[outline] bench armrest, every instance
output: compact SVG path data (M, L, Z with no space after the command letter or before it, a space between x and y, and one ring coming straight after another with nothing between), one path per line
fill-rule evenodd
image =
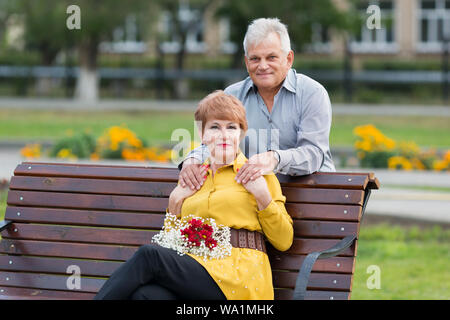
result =
M11 221L4 220L0 221L0 232L7 228L12 222L12 221Z
M306 295L306 291L309 278L312 268L314 264L317 259L321 259L333 257L339 254L352 245L352 244L356 238L356 235L351 235L344 238L331 248L321 251L309 253L303 262L297 278L293 296L293 300L304 300Z

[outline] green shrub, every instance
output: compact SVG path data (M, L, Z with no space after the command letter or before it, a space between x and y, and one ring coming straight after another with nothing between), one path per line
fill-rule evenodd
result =
M54 146L50 149L49 156L52 157L57 157L58 153L63 149L69 149L73 155L81 159L85 158L89 158L91 154L95 151L96 145L96 141L94 137L86 132L75 134L76 135L66 137L56 142Z

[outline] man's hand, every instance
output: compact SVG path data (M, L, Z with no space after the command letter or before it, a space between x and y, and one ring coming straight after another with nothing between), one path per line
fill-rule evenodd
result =
M208 166L202 166L201 162L194 158L189 158L183 162L182 170L180 171L179 178L179 183L183 188L187 186L193 190L199 190L203 184L205 179Z
M274 151L271 151L263 153L254 155L241 167L236 176L235 180L239 183L245 184L250 180L254 180L260 177L265 174L272 172L276 167L278 163L273 154Z

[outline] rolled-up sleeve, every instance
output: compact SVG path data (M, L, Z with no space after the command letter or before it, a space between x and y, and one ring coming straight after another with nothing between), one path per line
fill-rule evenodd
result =
M257 210L260 224L267 239L277 250L282 251L288 250L292 244L293 240L293 221L286 210L285 205L286 197L282 195L281 187L279 181L274 174L264 176L266 180L272 199L268 206L262 210Z
M329 138L332 116L330 99L326 90L322 86L318 86L305 97L303 97L300 124L298 127L296 147L283 150L276 150L280 156L280 161L276 169L276 172L289 175L304 175L313 173L320 170L325 159L325 154L329 153Z

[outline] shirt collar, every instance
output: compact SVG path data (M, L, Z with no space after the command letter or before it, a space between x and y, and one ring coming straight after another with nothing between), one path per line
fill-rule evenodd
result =
M297 79L296 75L295 70L291 68L288 72L283 82L282 87L286 88L289 91L296 93L296 79ZM244 90L245 94L248 94L249 90L253 88L255 93L257 92L257 88L254 84L250 77L247 77L248 80L245 85Z
M233 162L222 167L232 166L235 173L237 173L237 169L240 169L246 162L248 160L241 150L239 150L239 152L237 156ZM204 165L209 165L210 163L210 158L208 157L203 164Z

